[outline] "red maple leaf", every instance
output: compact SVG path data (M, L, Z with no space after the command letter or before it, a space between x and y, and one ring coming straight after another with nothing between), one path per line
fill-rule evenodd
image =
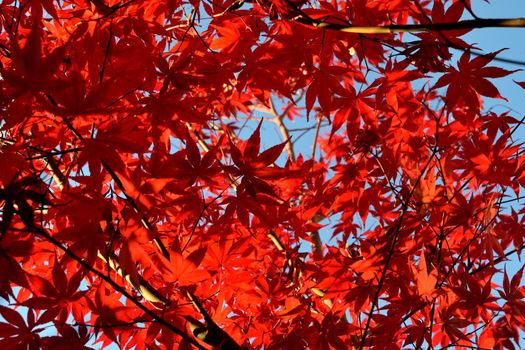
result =
M479 95L495 98L503 99L495 85L486 78L500 78L517 71L511 71L498 67L491 66L487 67L485 66L503 50L499 50L488 54L476 57L470 61L470 51L465 51L458 62L458 68L449 67L444 75L435 83L434 88L440 88L448 85L446 96L450 108L460 105L462 102L478 111L480 107Z
M233 176L243 176L238 191L246 191L253 196L260 192L276 197L277 195L272 187L266 180L273 180L282 178L291 174L285 169L273 164L279 157L283 150L288 140L280 144L274 146L260 153L260 134L261 122L245 144L242 152L234 143L231 139L230 144L231 156L235 166L229 168Z

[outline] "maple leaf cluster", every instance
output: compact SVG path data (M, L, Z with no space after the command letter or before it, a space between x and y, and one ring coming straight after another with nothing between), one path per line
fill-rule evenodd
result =
M496 66L501 52L483 53L460 37L487 22L476 17L469 1L385 1L222 0L212 1L36 0L0 3L0 349L102 349L115 344L124 349L398 349L406 347L515 349L520 345L520 332L525 331L525 287L522 282L523 267L510 269L525 246L525 208L519 204L525 181L525 152L519 138L520 121L510 111L499 114L483 106L487 98L504 100L493 81L511 78L512 71ZM270 125L283 137L278 142L269 141ZM311 148L299 147L302 137L311 137ZM463 51L457 60L452 49Z

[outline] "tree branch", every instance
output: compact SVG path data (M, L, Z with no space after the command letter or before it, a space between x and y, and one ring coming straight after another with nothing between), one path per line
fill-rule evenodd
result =
M282 114L279 114L276 109L272 99L271 100L271 96L269 100L270 104L270 112L273 117L271 121L278 125L280 131L283 137L284 141L286 141L285 148L292 162L295 162L296 159L294 150L290 140L291 139L288 128L284 124L283 119L286 115L291 107L291 103Z
M456 22L433 23L427 24L406 24L404 25L396 24L380 26L357 26L323 22L307 16L303 13L294 20L300 23L319 28L335 30L347 33L360 34L379 35L383 34L404 33L414 33L436 31L445 31L469 29L490 28L525 28L525 18L506 18L484 19L463 20Z

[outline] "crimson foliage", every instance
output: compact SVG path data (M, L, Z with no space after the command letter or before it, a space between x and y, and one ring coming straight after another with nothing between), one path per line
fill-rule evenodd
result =
M524 25L524 20L486 20L477 18L468 1L386 0L311 1L295 0L67 0L4 1L0 4L0 105L1 110L0 235L0 349L85 349L116 344L125 349L338 349L355 348L398 349L402 347L514 348L525 325L523 267L509 277L504 263L519 256L523 247L525 210L518 201L525 182L525 153L515 134L521 123L510 114L484 110L484 98L502 98L492 81L513 73L497 66L499 52L482 54L460 38L475 27ZM269 148L265 130L272 124L281 133L283 142ZM296 146L302 132L311 132L312 150ZM452 48L464 51L455 63ZM291 129L291 120L299 120L300 128Z

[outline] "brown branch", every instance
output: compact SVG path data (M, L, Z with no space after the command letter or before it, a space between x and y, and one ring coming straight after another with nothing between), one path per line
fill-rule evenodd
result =
M109 25L109 36L107 44L105 50L105 52L102 65L99 76L99 85L102 84L104 76L106 66L110 51L112 41L113 37L113 32L112 28L113 24L113 20L111 18Z
M470 7L466 9L476 18L471 20L461 20L457 22L432 23L426 24L419 23L417 24L396 24L372 26L354 26L350 24L342 24L330 23L314 19L290 1L285 0L288 6L296 12L297 16L291 20L307 25L319 28L335 30L355 34L381 34L404 33L414 33L434 31L444 31L468 29L491 28L525 28L525 18L499 18L487 19L479 18L471 11ZM236 9L231 6L220 14ZM236 1L242 5L243 1Z
M323 248L322 243L319 232L318 230L313 230L310 234L312 241L311 243L314 248L315 253L319 255L319 257L323 258ZM324 219L325 219L324 215L314 215L313 219L312 217L312 222L314 223L318 223Z
M468 29L491 28L525 28L525 18L505 18L483 19L463 20L456 22L433 23L425 24L396 24L380 26L357 26L323 22L312 18L306 15L301 11L303 13L294 20L313 27L340 31L345 33L379 35L383 34L404 33L414 33L434 31L444 31Z
M106 171L108 172L117 186L124 195L126 199L136 213L141 216L141 222L144 228L145 228L149 231L157 232L156 228L150 223L148 219L141 211L139 207L133 198L128 195L122 182L118 176L114 171L105 161L101 160L101 163ZM165 258L170 261L170 256L169 252L159 237L154 237L153 240L157 247Z
M312 160L315 160L317 145L319 134L321 126L322 119L322 115L321 114L318 118L318 122L316 127L315 132L312 148Z
M272 121L277 124L284 139L286 141L285 148L292 162L295 162L296 159L295 154L291 140L290 134L288 129L285 125L283 121L284 118L295 103L293 100L285 109L280 115L276 109L273 101L270 96L269 102L270 104L270 110L267 111L273 116ZM317 229L310 234L312 241L311 243L315 251L321 258L323 255L322 242L319 233ZM311 221L316 223L325 218L321 217ZM298 99L299 101L302 97L302 93ZM318 128L319 128L321 119L319 121ZM315 141L314 146L315 148Z
M439 35L443 41L447 43L448 46L454 49L459 51L466 52L475 56L484 56L487 54L482 51L471 47L467 48L461 46L454 43L447 37L443 33L439 32ZM497 57L493 57L492 60L516 65L525 66L525 61L516 60L507 58ZM432 19L426 14L422 6L416 1L414 3L419 10L421 15L425 17L429 23L432 23ZM470 10L471 14L476 20L480 19ZM465 5L468 11L470 8L466 6L466 2ZM461 1L464 2L464 0Z
M270 112L273 117L271 121L278 125L280 131L286 143L285 148L292 162L295 162L296 158L293 146L290 140L291 139L288 128L284 125L283 118L285 117L292 105L291 103L282 114L279 114L276 109L272 99L271 100L271 96L269 100L270 106Z
M279 252L281 252L285 255L286 261L287 266L288 264L290 278L293 282L296 278L301 276L301 272L298 268L298 263L304 264L304 260L303 262L301 258L297 258L297 262L294 262L290 256L291 256L287 249L283 243L274 231L270 230L267 235L270 239ZM284 268L286 269L286 266Z
M103 261L113 270L134 288L139 293L149 302L155 307L159 309L169 304L169 300L162 295L138 273L138 280L134 281L127 272L123 270L119 263L117 258L113 254L109 254L107 259L99 250L97 254L99 258Z
M60 170L55 160L52 156L50 156L45 158L46 160L46 167L51 174L54 180L58 187L61 191L68 185L68 181Z
M233 338L221 328L217 325L200 302L196 296L189 291L187 291L187 295L196 310L202 315L206 324L203 323L191 317L187 316L185 317L189 324L191 330L195 337L209 345L210 345L219 350L242 350L241 346L237 344Z

